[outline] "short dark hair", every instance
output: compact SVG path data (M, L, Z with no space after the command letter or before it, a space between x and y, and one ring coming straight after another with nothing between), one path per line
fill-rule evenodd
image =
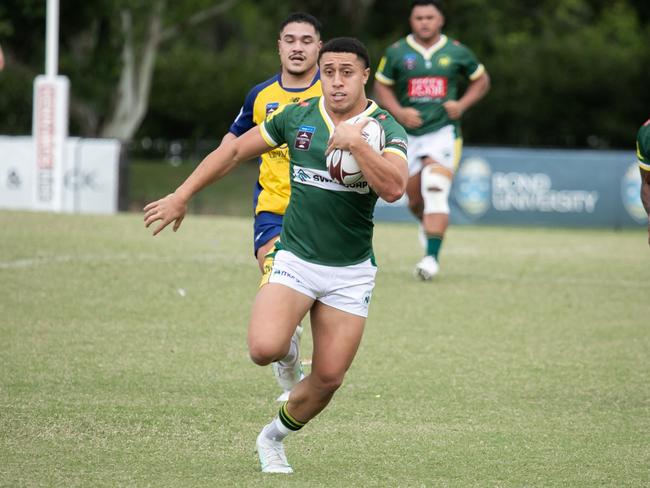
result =
M319 62L323 54L327 52L342 53L349 53L356 54L364 63L366 68L370 68L370 58L367 50L363 43L356 38L348 37L341 37L337 38L334 38L326 42L322 47L320 51L318 60Z
M280 35L285 27L291 23L307 23L313 26L316 32L320 37L322 26L321 22L315 17L307 13L303 12L294 12L289 15L280 25L279 34Z
M444 5L443 0L413 0L411 3L410 13L412 13L414 8L420 6L426 6L431 5L437 8L440 12L440 13L444 15Z

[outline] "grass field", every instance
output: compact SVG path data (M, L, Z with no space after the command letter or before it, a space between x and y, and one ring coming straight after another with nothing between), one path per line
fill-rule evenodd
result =
M167 232L153 239L143 227L140 214L105 217L57 215L0 211L0 363L0 486L114 487L119 486L186 487L650 487L650 306L645 292L650 281L650 254L643 230L626 232L453 227L443 249L443 273L435 283L415 282L410 273L419 253L414 225L378 224L375 242L380 268L364 342L346 381L327 410L285 444L295 475L261 475L253 448L258 431L276 412L276 388L270 369L254 366L247 357L245 338L247 319L259 276L250 249L249 219L188 216L178 234ZM306 334L304 355L309 355L310 337Z
M241 164L232 170L226 179L213 183L198 194L190 201L190 210L195 213L215 214L244 217L252 216L252 193L254 185L259 175L258 164L254 161L249 161ZM192 171L198 163L194 162L186 162L177 168L161 161L150 161L136 160L130 162L128 174L128 197L130 210L139 211L147 203L160 197L179 185Z

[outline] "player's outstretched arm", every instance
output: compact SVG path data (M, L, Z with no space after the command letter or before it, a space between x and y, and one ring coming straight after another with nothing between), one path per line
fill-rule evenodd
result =
M364 140L361 134L362 129L367 124L368 118L353 124L343 122L337 125L330 139L326 153L328 154L335 148L347 150L353 155L363 173L365 179L378 196L388 202L393 202L397 200L404 194L408 178L408 169L406 161L395 154L389 153L379 154Z
M168 225L174 221L173 231L176 231L180 226L186 212L187 204L193 195L211 183L220 179L230 172L237 164L257 156L269 150L269 146L260 133L260 129L256 126L238 138L222 142L220 146L205 157L188 178L172 193L159 200L150 203L144 207L144 221L147 228L155 222L159 222L153 233L154 237Z

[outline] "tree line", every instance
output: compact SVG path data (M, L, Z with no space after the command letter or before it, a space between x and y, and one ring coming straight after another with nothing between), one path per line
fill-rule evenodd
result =
M301 10L310 12L323 22L323 39L344 35L356 36L367 44L375 68L386 46L408 33L409 1L377 0L311 0L278 2L270 0L68 0L61 2L59 71L71 79L70 134L89 137L188 139L217 139L226 132L250 88L278 71L276 40L278 24L291 12ZM489 95L464 116L463 132L467 144L560 147L631 148L639 125L650 116L650 2L643 0L447 0L445 34L469 46L486 66L493 82ZM28 134L31 130L33 78L44 71L45 2L41 0L4 0L0 6L0 43L5 53L6 67L0 74L0 134Z

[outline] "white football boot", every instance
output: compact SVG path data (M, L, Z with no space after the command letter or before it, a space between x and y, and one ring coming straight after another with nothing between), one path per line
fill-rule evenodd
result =
M439 264L433 256L427 255L416 265L414 273L416 277L424 281L430 280L439 273Z
M265 473L273 473L290 474L294 472L292 468L288 463L282 442L270 439L265 436L265 429L257 436L256 445L256 450L258 454L261 466L261 471Z
M289 393L296 384L304 378L302 367L300 360L300 339L303 329L299 324L296 329L291 339L292 345L295 344L296 353L294 359L290 362L279 361L272 363L273 372L279 385L283 390L283 394L278 397L277 401L284 401L288 400Z
M283 393L278 396L276 400L278 402L283 403L289 400L289 395L290 397L291 390L284 390ZM300 377L298 381L298 382L305 378L305 374L301 371Z

